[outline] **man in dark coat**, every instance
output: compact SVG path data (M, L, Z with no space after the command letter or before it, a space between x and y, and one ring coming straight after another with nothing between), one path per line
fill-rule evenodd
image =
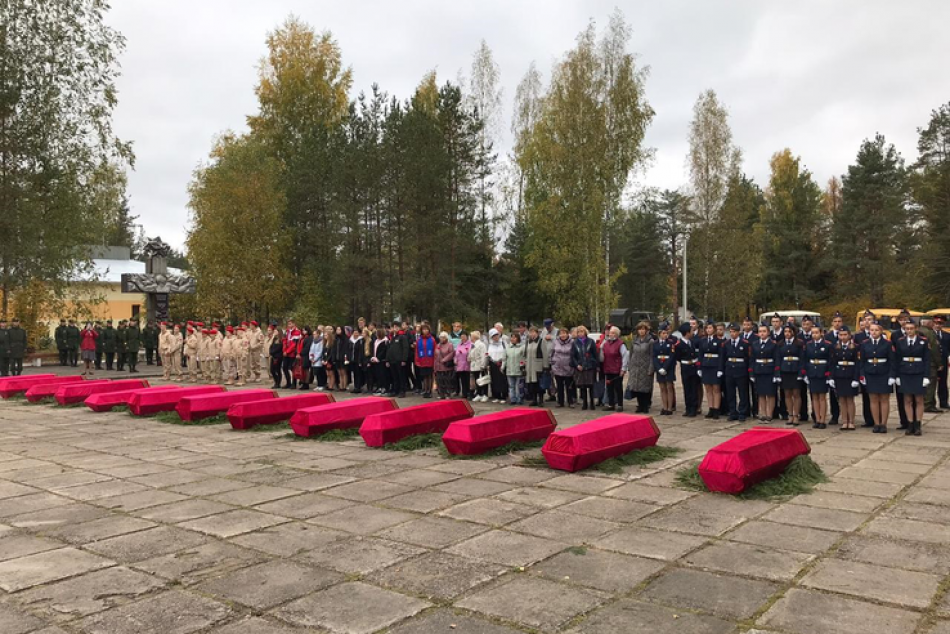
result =
M147 365L153 365L153 358L155 355L155 351L158 347L158 339L159 331L154 322L150 320L142 331L142 343L145 349L145 356Z
M0 377L8 376L9 372L9 367L10 361L9 357L10 353L9 346L9 331L7 325L6 320L0 317Z
M59 362L60 366L66 366L68 362L67 326L65 319L61 319L59 324L54 331L54 338L59 356Z
M95 322L94 329L97 332L95 352L95 370L102 371L103 349L103 340L102 342L103 329L102 322L98 320Z
M81 333L74 319L70 319L66 331L66 339L68 354L68 359L70 367L77 367L78 364Z
M106 367L107 371L112 371L116 350L116 332L111 319L106 321L106 325L101 334L102 350L105 357Z
M126 320L120 320L116 332L116 347L117 369L120 372L124 370L126 361L127 360L126 349L127 331Z
M20 327L20 322L18 318L13 318L11 327L8 330L8 344L10 363L10 373L13 377L22 375L23 360L26 352L27 344L27 340L26 331Z
M136 365L138 357L138 353L141 346L142 334L139 328L137 319L131 319L126 330L126 345L127 361L129 365L129 371L132 373L137 373Z

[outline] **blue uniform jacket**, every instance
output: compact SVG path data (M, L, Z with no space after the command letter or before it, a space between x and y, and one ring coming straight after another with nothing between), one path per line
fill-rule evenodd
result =
M819 380L831 378L830 374L831 370L832 346L827 340L823 339L817 342L813 340L808 342L805 347L804 359L805 363L804 365L805 375L811 380Z
M784 339L778 344L778 350L777 354L780 367L781 374L791 374L802 375L803 363L804 347L800 339L794 338L790 342Z
M893 350L890 342L882 337L875 344L872 338L863 342L859 348L860 364L860 376L889 375Z
M697 372L699 368L698 350L693 341L683 338L678 343L674 350L676 360L679 365L681 375L684 379L697 376Z
M723 343L722 365L724 376L735 378L744 377L748 377L751 371L750 364L751 360L750 347L748 343L740 337L736 340L730 339Z
M780 375L780 365L778 359L778 345L770 338L764 341L758 340L751 344L752 366L752 374L757 377L769 377L774 378Z
M859 353L858 346L851 342L845 347L839 342L833 349L832 359L833 363L832 372L832 378L836 380L843 380L848 382L859 381L860 377L860 372Z
M677 340L673 337L669 337L665 340L653 343L652 358L652 362L655 373L661 369L665 369L668 375L673 373L677 364L677 359L675 355L675 349L678 344Z
M721 371L722 363L722 359L723 341L716 337L708 337L704 336L698 346L700 361L700 370Z
M913 343L905 336L901 337L893 344L894 354L894 361L891 365L891 378L907 375L929 375L930 359L929 341L923 335L917 334Z

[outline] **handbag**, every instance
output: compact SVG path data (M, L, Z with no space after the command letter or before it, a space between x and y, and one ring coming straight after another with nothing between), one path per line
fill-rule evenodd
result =
M475 381L478 386L486 386L491 383L491 379L490 375L486 373L481 376Z
M304 381L305 375L303 368L303 362L302 358L298 358L294 365L293 370L293 376L294 380L299 381Z
M548 391L551 387L551 375L548 371L544 371L541 375L539 379L539 386L542 391Z

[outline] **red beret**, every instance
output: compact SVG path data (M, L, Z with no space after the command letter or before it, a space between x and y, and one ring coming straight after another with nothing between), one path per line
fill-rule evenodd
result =
M250 325L252 325L256 327L260 325L259 324L257 321L253 321L253 319L250 323Z
M230 333L233 333L235 328L229 325L226 327L226 331Z

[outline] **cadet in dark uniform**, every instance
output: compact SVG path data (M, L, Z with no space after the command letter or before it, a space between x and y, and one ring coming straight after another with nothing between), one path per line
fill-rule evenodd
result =
M804 378L803 371L803 362L804 346L802 342L797 336L797 329L793 324L787 324L783 330L783 339L778 345L777 355L780 368L781 384L787 406L789 419L787 424L797 426L799 422L801 393Z
M23 362L27 346L27 338L26 331L20 327L20 323L19 319L15 317L12 321L11 327L8 330L8 344L10 364L10 373L13 377L22 375Z
M147 365L153 365L153 360L155 352L158 347L158 339L159 331L154 322L150 320L142 331L142 343L145 349L145 356Z
M924 399L924 413L942 413L937 406L936 393L939 381L938 377L941 370L942 360L941 346L937 339L934 329L934 322L931 315L923 315L920 319L920 324L917 329L918 334L927 339L930 350L930 362L927 375L929 383L926 387L926 391Z
M777 384L781 383L780 366L778 359L778 345L771 339L769 327L761 325L758 330L758 339L751 346L752 368L751 381L755 383L759 414L755 417L761 421L773 421L777 389Z
M5 377L9 375L10 356L9 341L9 331L7 325L6 320L0 317L0 377Z
M853 340L854 344L859 350L863 343L870 339L870 326L874 319L874 315L871 311L866 310L860 322L860 329L854 333ZM859 384L862 397L862 409L863 423L862 427L871 427L875 426L871 408L871 400L864 385Z
M683 385L685 412L683 417L695 417L700 409L699 397L702 391L701 382L698 372L699 359L691 328L689 323L683 323L678 330L682 336L674 350L676 361L679 366Z
M135 319L131 319L126 330L126 350L130 373L138 373L136 368L139 350L141 343L141 333L138 327L138 321Z
M944 331L945 319L943 315L935 315L934 320L935 324L934 328L935 332L935 337L940 346L940 364L941 368L938 372L938 377L937 396L939 407L944 410L950 409L950 390L948 390L948 357L950 357L950 334Z
M751 351L752 346L758 339L755 327L751 317L747 315L743 320L741 337L749 346ZM755 382L751 380L752 376L751 371L748 384L748 389L751 414L753 418L758 418L758 402Z
M838 336L841 330L844 326L844 321L843 316L840 311L836 311L832 319L832 328L825 333L825 338L831 346L833 351L838 342ZM829 424L834 425L838 425L840 414L840 410L835 387L829 391L829 395L831 415Z
M127 357L127 346L127 333L126 320L120 320L116 332L116 350L117 364L116 369L120 372L124 370Z
M874 423L872 433L887 433L887 422L889 414L890 395L897 380L891 377L890 369L893 352L891 344L884 336L884 331L879 322L873 321L870 327L870 337L859 346L860 370L860 383L864 385L871 402L871 411Z
M751 352L750 345L741 337L739 324L733 323L729 327L731 338L723 343L722 364L722 371L724 375L727 401L729 412L729 420L743 422L748 418L750 410L749 395Z
M65 367L68 363L67 325L65 319L61 319L59 324L54 331L54 338L59 356L59 365Z
M103 332L102 322L97 320L95 323L94 328L97 334L95 341L96 342L95 355L95 368L98 372L102 370L103 350L103 344L102 340Z
M854 430L855 412L855 404L854 400L860 386L859 379L859 356L858 349L851 337L851 333L847 326L843 326L837 333L837 341L832 352L832 387L835 391L839 401L840 415L842 420L840 430Z
M780 345L784 338L784 326L781 318L778 313L774 313L770 319L770 337L777 346ZM788 420L788 413L784 390L779 390L776 399L774 410L772 414L772 418L779 418L782 420Z
M723 373L721 369L722 359L722 340L715 336L716 326L712 321L705 326L706 334L698 343L700 362L699 371L709 409L705 418L718 419L721 411L721 380Z
M110 319L106 321L106 326L102 332L101 338L104 357L105 355L106 368L109 372L113 370L113 363L116 351L116 331L113 326L113 321Z
M801 318L801 327L798 331L797 336L801 341L804 347L811 339L811 333L814 322L810 316L806 315ZM808 407L809 401L807 384L802 387L800 406L799 422L809 420ZM816 423L814 413L812 413L812 421ZM803 364L803 375L805 369Z
M79 358L79 351L81 334L80 330L73 319L70 319L66 331L66 338L68 354L68 359L70 367L77 367Z
M930 368L930 342L922 335L918 333L916 324L908 320L904 325L904 336L893 343L894 357L890 370L890 375L900 389L904 400L905 410L909 419L909 425L905 434L918 436L922 435L921 422L924 405L924 396L930 381L928 376Z
M812 325L811 334L811 340L805 345L804 358L805 381L812 399L812 403L815 420L813 427L817 429L825 429L827 425L827 397L829 392L831 377L831 366L832 346L824 337L819 327Z
M898 315L897 320L897 325L891 328L890 335L890 341L892 345L904 335L904 328L905 324L911 321L910 314L906 309L902 309ZM910 420L907 414L904 400L902 394L903 393L900 385L894 384L894 391L897 395L897 400L899 419L900 420L899 429L905 429L909 428Z
M652 347L652 363L657 382L660 388L662 407L659 415L671 415L676 411L675 379L677 362L675 350L677 343L676 338L670 336L670 326L668 322L664 322L659 325L658 336Z

